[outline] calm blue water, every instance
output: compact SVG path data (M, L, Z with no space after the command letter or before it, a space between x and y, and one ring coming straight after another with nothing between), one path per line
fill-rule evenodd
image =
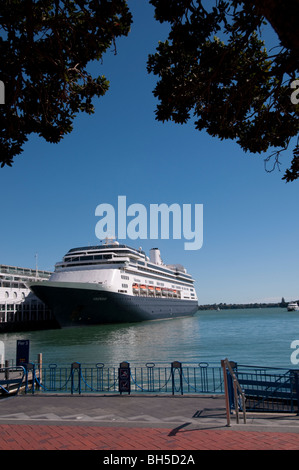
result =
M210 311L199 311L195 316L168 320L121 325L108 325L33 332L0 334L0 339L5 344L5 359L16 360L16 339L30 339L30 361L35 362L38 353L43 353L43 363L71 363L75 361L83 363L93 363L118 364L124 360L132 363L161 362L177 360L183 362L207 362L217 364L225 357L241 364L295 368L291 361L291 342L299 339L299 312L289 312L285 309L277 308L253 309Z

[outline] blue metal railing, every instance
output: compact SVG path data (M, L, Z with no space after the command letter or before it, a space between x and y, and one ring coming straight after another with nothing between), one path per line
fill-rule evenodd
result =
M69 364L54 364L42 365L31 363L19 368L9 368L9 379L8 370L0 369L0 391L6 395L13 380L17 383L17 392L22 384L25 389L25 393L43 392L48 393L84 394L95 393L99 394L120 393L174 394L228 394L230 411L234 408L249 411L282 411L293 412L298 410L299 400L299 371L278 368L241 365L231 362L233 377L237 380L239 388L233 387L233 381L228 372L224 373L223 364L212 364L207 362L193 363L184 363L175 361L171 363L160 363L148 362L144 364L130 364L126 362L120 363L118 366L99 362L95 364L87 364L76 362ZM223 385L225 376L227 385Z
M0 396L8 396L11 394L16 394L19 392L20 388L24 382L25 378L27 378L28 374L23 366L14 366L10 367L0 367Z
M220 366L207 363L185 364L176 361L170 364L148 362L144 365L131 365L127 363L122 363L118 366L100 363L92 364L82 364L75 362L70 365L44 364L41 370L37 364L31 364L30 369L34 375L34 379L31 385L26 386L26 393L33 393L37 390L49 393L109 393L123 392L146 393L191 394L224 394L223 383Z
M253 411L289 412L293 413L298 410L299 397L298 376L298 371L292 370L275 369L267 368L252 368L247 366L246 370L242 370L243 366L239 366L236 374L239 382L244 391L246 398L246 406L248 410Z
M299 397L299 370L268 367L241 365L233 363L233 372L246 399L246 411L281 412L298 413ZM236 408L232 377L230 377L231 374L227 371L228 394L231 409ZM237 399L241 410L240 400L238 395Z

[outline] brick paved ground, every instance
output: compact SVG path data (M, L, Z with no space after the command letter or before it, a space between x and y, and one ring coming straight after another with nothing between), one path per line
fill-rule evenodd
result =
M221 430L217 429L197 430L180 429L176 431L170 428L139 428L74 425L55 425L49 424L45 425L33 424L0 424L0 450L154 450L247 450L299 450L299 433L277 432L247 431L227 429Z
M232 427L226 427L225 397L219 396L170 397L130 396L64 396L26 395L0 401L0 450L94 450L128 452L139 451L188 451L193 452L203 450L299 450L299 415L247 415L247 424L236 424L236 420L232 415ZM91 453L90 454L102 455L102 453ZM50 453L54 458L57 453Z

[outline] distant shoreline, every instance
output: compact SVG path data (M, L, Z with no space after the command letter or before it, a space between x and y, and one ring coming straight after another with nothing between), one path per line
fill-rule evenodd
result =
M258 303L236 304L229 304L223 303L215 304L199 305L199 310L217 310L238 309L259 308L274 308L278 307L283 308L287 308L287 306L289 302L279 302L277 303ZM299 302L299 300L297 301L294 302Z

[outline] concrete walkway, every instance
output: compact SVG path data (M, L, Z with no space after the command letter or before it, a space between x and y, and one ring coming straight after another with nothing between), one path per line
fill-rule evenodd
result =
M224 396L161 396L127 395L104 396L84 395L53 396L41 395L22 395L0 400L0 450L87 450L156 451L160 450L183 451L210 450L274 450L299 449L299 415L279 414L272 415L247 413L247 424L243 424L242 417L237 425L235 416L231 416L231 427L227 426Z

